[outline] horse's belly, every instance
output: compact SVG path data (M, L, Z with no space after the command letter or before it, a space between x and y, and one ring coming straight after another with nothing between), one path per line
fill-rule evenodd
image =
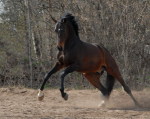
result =
M81 66L80 72L84 73L89 72L96 72L100 70L102 66L99 60L99 62L88 61L90 62L84 62Z

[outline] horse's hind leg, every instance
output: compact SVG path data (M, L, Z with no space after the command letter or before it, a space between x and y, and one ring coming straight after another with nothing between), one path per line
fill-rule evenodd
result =
M118 78L118 80L122 85L124 89L132 99L136 106L140 107L139 103L137 102L132 93L130 89L127 85L122 78Z
M125 82L122 77L119 71L118 67L117 66L115 70L108 70L107 72L110 74L120 82L124 89L127 93L132 99L134 102L136 106L140 106L134 97L130 89Z
M104 96L108 96L108 92L106 88L100 83L99 79L101 75L101 73L95 72L89 72L91 73L87 73L83 74L88 81L95 87L101 91Z
M99 90L100 90L103 96L103 99L99 105L100 106L104 106L105 105L105 101L108 100L109 94L107 89L101 84L99 79L101 75L101 73L93 72L89 73L83 74L90 83Z

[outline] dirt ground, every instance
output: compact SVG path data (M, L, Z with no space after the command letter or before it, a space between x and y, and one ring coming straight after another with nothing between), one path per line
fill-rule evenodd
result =
M145 89L142 91L133 91L133 95L134 94L136 98L143 107L141 108L136 108L133 103L129 96L123 91L121 90L114 90L111 95L110 99L105 108L98 107L99 102L100 104L101 99L99 91L95 90L67 90L69 97L68 101L65 101L61 98L59 90L46 90L44 91L45 95L45 97L43 101L38 101L37 99L37 95L38 91L37 90L21 88L0 88L0 119L150 119L150 89Z

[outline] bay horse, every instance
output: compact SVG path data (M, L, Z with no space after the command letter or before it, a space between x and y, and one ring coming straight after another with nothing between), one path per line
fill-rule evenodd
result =
M52 74L53 74L62 69L64 69L61 74L60 77L61 81L61 85L60 89L61 95L64 100L68 100L68 95L64 90L64 79L66 75L75 71L79 72L84 75L85 78L95 87L99 90L100 90L103 96L107 99L108 99L112 91L115 81L115 79L120 82L124 89L131 98L135 104L135 105L139 106L138 102L137 102L128 86L126 84L121 75L118 67L114 59L108 51L103 45L93 44L88 43L81 40L80 41L78 26L74 16L71 14L67 13L58 21L56 21L52 16L52 20L56 23L55 27L55 31L58 37L58 42L57 47L59 51L57 55L57 61L55 65L51 70L46 76L40 89L38 95L38 99L41 100L44 98L44 93L42 92L45 84ZM107 73L106 82L106 86L103 86L99 80L100 76L102 75L105 70Z

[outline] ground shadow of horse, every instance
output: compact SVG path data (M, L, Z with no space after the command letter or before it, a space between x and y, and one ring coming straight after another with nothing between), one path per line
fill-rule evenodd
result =
M141 99L138 101L142 103L140 103L141 107L136 107L135 105L131 105L121 106L123 105L116 107L118 106L114 107L111 107L107 109L114 110L126 110L139 111L150 111L150 102L149 98L143 97L145 99Z

